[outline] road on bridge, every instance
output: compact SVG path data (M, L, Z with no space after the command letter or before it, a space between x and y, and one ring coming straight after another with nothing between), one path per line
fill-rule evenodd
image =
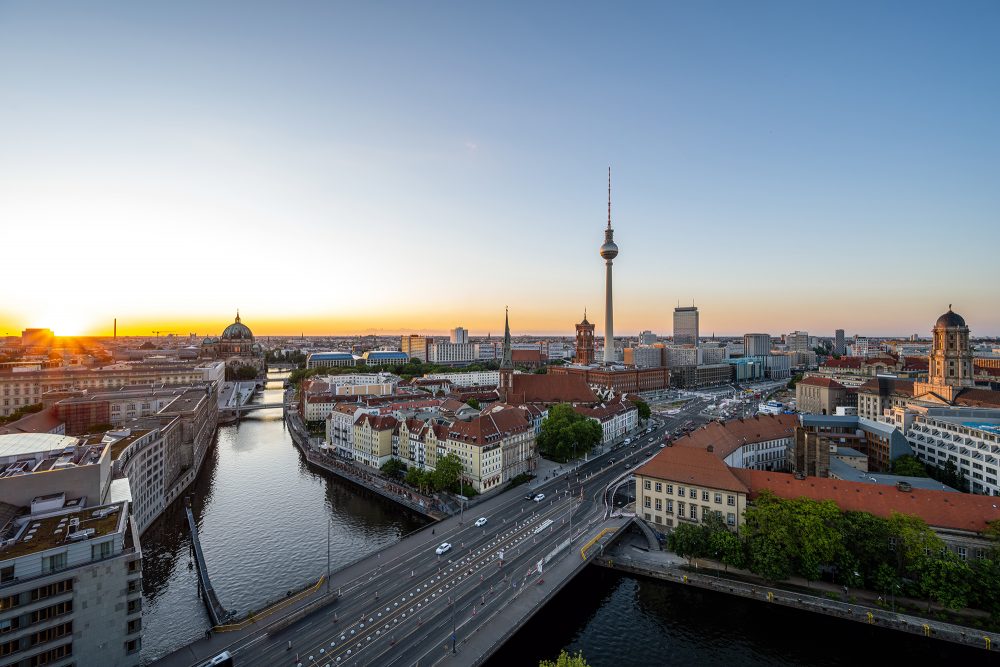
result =
M651 433L637 436L630 447L620 446L534 489L527 495L546 494L540 503L526 498L527 486L483 502L467 514L462 524L456 516L423 531L368 559L363 573L349 580L334 575L330 585L341 593L338 601L280 630L268 633L266 629L237 641L229 647L237 665L286 665L308 667L335 665L432 665L442 660L489 619L498 606L513 604L523 586L533 586L540 577L537 563L559 547L574 549L578 555L582 540L565 545L571 535L596 534L605 518L607 486L657 451L664 434L698 415L705 401L693 401L673 416L656 415L662 424ZM435 548L444 541L453 545L444 555L436 555ZM488 520L484 526L473 525L480 515Z

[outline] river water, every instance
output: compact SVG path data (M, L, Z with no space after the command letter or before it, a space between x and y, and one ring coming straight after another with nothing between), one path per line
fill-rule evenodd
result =
M994 653L769 604L651 579L632 577L591 565L582 572L495 654L486 667L536 666L540 659L554 660L562 648L572 653L581 651L591 667L643 667L671 665L734 667L862 665L873 664L922 665L996 665Z
M321 470L310 468L291 440L279 409L250 412L234 425L220 426L200 474L187 492L194 493L194 511L211 580L224 607L242 613L260 607L318 579L327 569L328 522L330 525L330 566L335 570L398 539L425 524L426 520L376 495L365 492ZM197 594L197 571L189 569L190 537L182 502L175 502L141 537L144 559L143 659L146 663L200 637L210 625L204 606ZM259 402L281 402L283 374L271 374L266 388L255 400Z

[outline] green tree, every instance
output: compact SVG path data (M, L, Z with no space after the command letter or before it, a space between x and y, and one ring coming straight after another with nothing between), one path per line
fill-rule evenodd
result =
M475 398L471 398L466 401L466 404L473 408L474 409L478 410L480 409L480 405L479 401Z
M836 504L831 501L814 501L803 498L787 502L791 521L793 553L795 553L796 571L810 582L819 579L821 566L833 563L843 549L841 526L842 515Z
M972 579L975 583L971 591L970 604L990 613L992 620L1000 620L1000 595L996 592L1000 591L1000 558L995 557L999 554L994 550L992 558L976 559L972 564Z
M569 404L558 404L549 409L548 416L543 420L537 442L540 451L548 457L561 461L565 461L575 457L600 443L603 437L603 432L599 423L578 413Z
M639 419L648 420L651 415L651 408L647 402L640 398L633 398L629 400L637 407Z
M388 477L398 479L402 479L408 471L405 463L398 459L394 458L391 458L380 467L381 472Z
M893 474L904 476L919 477L928 477L924 464L918 458L912 455L902 455L893 460L892 465L892 470Z
M746 564L744 545L737 535L727 529L713 531L709 536L708 550L723 563L727 571L730 566L736 568L744 568Z
M952 551L947 550L940 554L936 553L921 557L916 564L920 591L928 600L928 611L932 600L948 608L957 610L967 606L972 590L972 569Z
M888 520L889 534L895 543L897 573L901 575L914 568L926 553L934 554L939 553L944 549L944 543L921 518L893 512Z
M582 652L571 655L563 649L555 661L543 660L539 662L539 667L591 667L584 658Z
M414 466L408 469L405 474L404 480L408 485L421 490L424 488L426 475L424 471Z
M843 572L853 565L861 573L867 584L885 593L888 589L878 588L875 581L876 571L892 556L889 548L890 526L886 520L866 512L845 512L842 517L841 528L843 536L844 555L838 565L838 571ZM896 577L896 571L893 567L892 574ZM847 556L851 557L848 563Z
M755 536L748 539L747 559L750 570L772 582L786 579L792 574L792 563L790 555L784 545L772 542L761 536Z
M706 531L700 526L687 523L681 523L668 535L668 544L670 549L680 556L686 558L690 564L694 558L707 556L708 545L706 541Z
M448 454L438 460L432 475L432 484L435 490L456 490L458 486L458 482L463 471L463 465L461 460L456 454Z

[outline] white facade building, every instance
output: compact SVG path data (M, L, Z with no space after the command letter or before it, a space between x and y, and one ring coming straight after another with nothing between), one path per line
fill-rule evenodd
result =
M464 364L471 363L477 360L476 345L469 343L434 342L428 346L428 362L439 364Z
M939 408L918 408L916 414L901 408L893 409L893 419L898 427L903 428L904 434L916 456L927 463L942 468L950 461L964 474L973 493L1000 496L1000 410L992 409L943 407ZM913 419L907 428L908 417Z

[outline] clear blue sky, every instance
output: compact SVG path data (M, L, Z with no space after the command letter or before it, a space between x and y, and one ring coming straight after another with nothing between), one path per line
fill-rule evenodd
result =
M694 298L702 310L702 331L733 335L746 331L884 334L925 333L952 301L977 335L1000 334L1000 2L401 3L0 3L0 214L7 276L0 312L0 333L38 324L68 333L109 331L112 316L127 334L164 327L211 333L231 319L236 306L256 332L434 331L464 324L476 333L501 330L504 305L510 305L514 332L568 333L587 306L592 321L603 322L603 267L597 252L604 227L607 165L614 169L616 332L671 331L671 307ZM275 250L297 253L298 258L266 258Z

